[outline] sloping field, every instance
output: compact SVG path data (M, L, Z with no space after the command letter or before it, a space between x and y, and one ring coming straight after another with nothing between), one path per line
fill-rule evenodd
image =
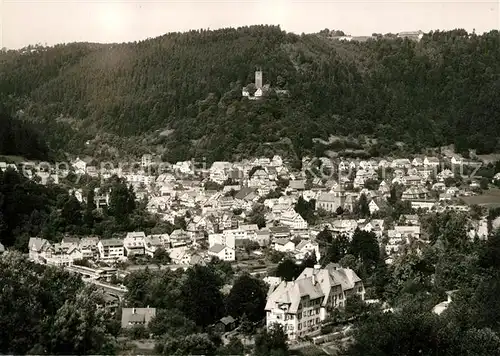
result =
M462 197L466 204L471 205L475 204L486 207L491 208L500 206L500 189L491 189L480 195L468 197Z

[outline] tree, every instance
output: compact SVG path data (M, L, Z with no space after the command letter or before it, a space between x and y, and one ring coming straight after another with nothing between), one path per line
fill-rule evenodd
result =
M369 217L370 213L369 206L367 198L365 194L363 192L354 207L354 213L359 216L363 218Z
M93 227L94 223L93 211L97 208L96 207L94 200L95 198L95 194L94 189L89 189L86 199L85 210L84 209L83 222L89 227Z
M480 179L480 189L483 190L487 190L489 187L489 179L484 177Z
M297 213L301 215L303 219L307 221L309 224L313 224L315 220L315 200L313 199L309 201L305 201L303 197L301 196L300 196L294 208Z
M177 338L167 337L165 341L157 346L157 351L164 355L203 355L210 356L215 354L217 347L211 339L208 334L204 333L199 334L193 334Z
M156 249L153 255L153 261L154 261L159 264L167 264L171 263L171 259L169 253L162 247Z
M37 265L29 262L20 254L13 252L0 258L0 284L2 288L0 292L0 352L8 354L23 354L35 352L53 354L112 354L114 350L113 335L108 320L112 317L105 309L100 307L104 305L101 293L91 287L85 287L79 278L59 269Z
M260 247L259 243L256 241L254 241L248 240L244 242L244 247L245 251L249 254L253 251L258 250Z
M375 264L380 260L380 252L379 247L375 233L371 232L364 231L357 228L353 234L351 243L349 253L359 258L362 263L367 267L371 267Z
M127 188L126 184L119 180L112 185L110 194L109 211L112 216L114 216L117 221L119 225L127 225L129 221L130 214L134 211L135 207L135 195L132 187Z
M80 225L82 221L81 205L80 204L74 195L70 195L64 204L61 212L61 216L64 220L66 225Z
M236 355L242 355L245 353L245 349L240 339L236 337L232 337L227 345L221 347L217 350L216 355L225 355L229 356Z
M349 240L346 236L342 234L333 239L331 243L327 248L323 263L326 264L332 262L338 263L349 251L350 245Z
M266 221L264 213L264 206L259 204L253 206L252 210L248 217L250 223L255 224L260 228L258 229L265 227L266 225Z
M221 260L216 257L212 257L207 265L214 273L218 278L221 283L229 283L232 279L234 275L234 271L232 267L230 262Z
M158 337L166 335L175 338L195 333L199 330L193 320L191 320L185 317L179 310L175 309L167 310L161 308L150 322L148 326L149 332Z
M356 257L351 254L348 254L341 258L341 259L339 262L339 263L343 268L347 268L354 269L357 267L356 258Z
M331 244L333 240L333 236L331 231L327 228L326 227L321 231L320 231L316 237L316 239L318 242L318 243L322 245Z
M229 294L226 299L226 309L228 314L236 318L240 318L245 314L251 322L261 321L265 316L265 307L268 288L264 282L247 274L244 274L237 278Z
M194 321L198 325L204 327L212 324L223 316L224 310L223 298L219 289L221 286L221 281L210 267L196 265L187 270L187 276L181 288L181 292L182 310L187 317Z
M279 263L276 269L276 271L275 275L287 281L291 281L298 277L300 273L299 270L299 266L293 261L289 258L286 258L286 259Z
M287 341L287 337L281 325L277 324L273 324L269 329L265 329L256 336L255 341L254 356L285 356L289 355L289 353Z

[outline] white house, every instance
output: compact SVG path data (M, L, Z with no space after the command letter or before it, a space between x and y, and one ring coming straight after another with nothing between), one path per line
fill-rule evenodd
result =
M307 229L308 225L306 221L303 219L301 215L297 213L294 209L289 209L281 214L280 221L282 225L288 226L293 229Z
M73 167L75 171L75 173L80 174L86 174L87 163L78 157L72 164Z
M128 232L123 242L123 244L125 251L126 256L139 255L144 255L145 253L144 249L145 243L145 239L146 237L144 232Z
M291 252L295 250L295 243L292 241L286 238L279 238L274 240L274 248L276 251L283 252Z
M295 258L298 260L302 260L305 258L307 254L314 254L316 258L316 261L320 261L321 257L319 248L319 244L317 242L308 240L303 240L296 246L295 251Z
M235 252L234 248L220 244L214 244L213 246L209 248L208 253L209 257L210 256L216 257L223 261L235 261Z
M159 248L160 248L164 247L164 241L161 236L162 235L149 235L144 237L144 253L149 256L153 258L155 251Z
M124 255L124 251L123 240L119 239L101 239L98 244L99 256L101 260L111 262L115 262L121 259L123 259Z
M340 268L330 263L324 270L319 265L312 268L306 268L296 280L291 282L283 281L277 286L271 290L268 296L265 308L266 312L266 328L271 328L276 324L281 325L289 340L295 340L300 337L308 336L321 333L321 322L327 318L330 310L343 306L347 297L355 294L360 295L363 300L365 291L362 281L352 270Z
M42 263L47 253L51 250L52 246L46 239L38 238L34 238L30 238L28 243L29 257L30 260L38 263Z

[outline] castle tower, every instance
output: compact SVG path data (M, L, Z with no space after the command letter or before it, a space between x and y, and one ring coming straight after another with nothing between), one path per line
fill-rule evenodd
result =
M255 85L257 89L262 89L263 85L263 76L261 68L259 68L255 73Z

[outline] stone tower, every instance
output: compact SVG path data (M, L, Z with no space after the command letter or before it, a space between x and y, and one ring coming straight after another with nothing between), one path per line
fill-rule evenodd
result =
M255 75L255 83L256 89L262 89L263 85L263 76L262 71L260 68L256 70Z

